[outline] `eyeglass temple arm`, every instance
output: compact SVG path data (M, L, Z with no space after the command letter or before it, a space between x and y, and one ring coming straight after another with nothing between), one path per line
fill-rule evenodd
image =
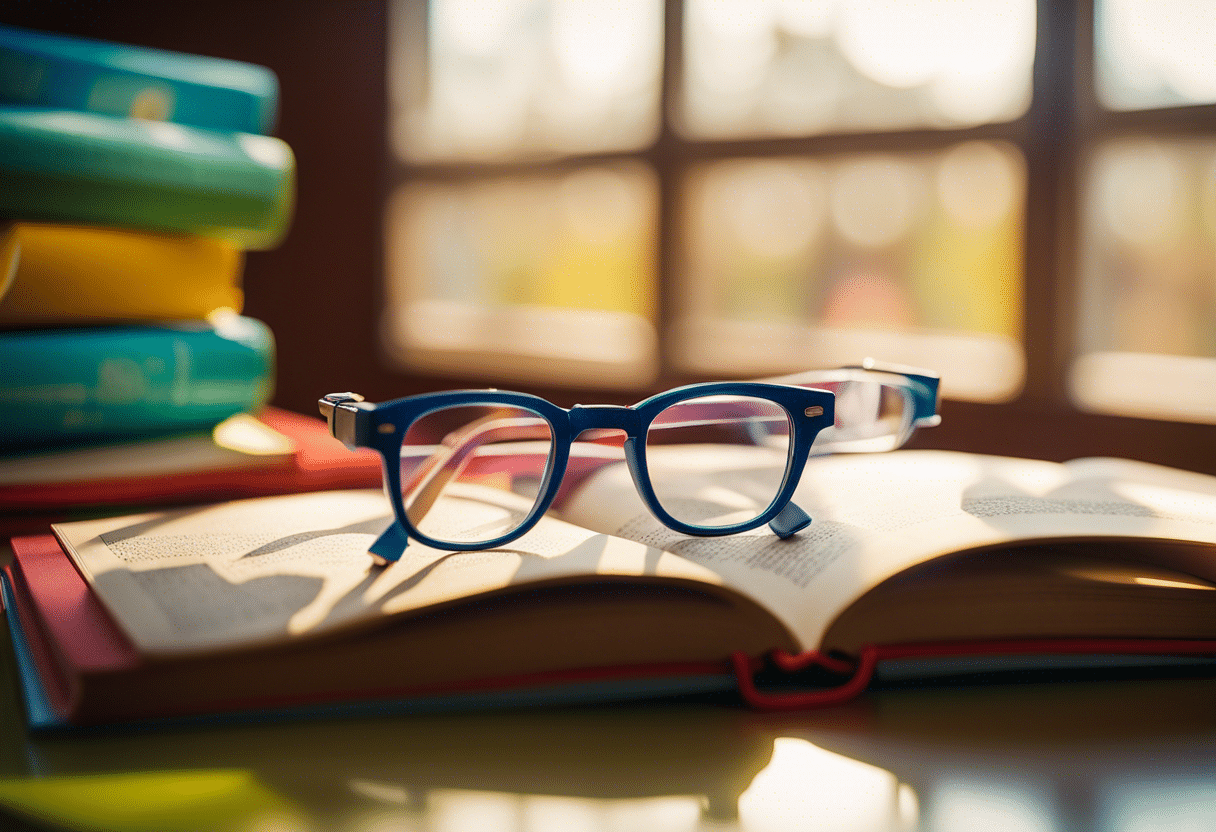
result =
M941 394L940 389L940 375L926 369L892 363L882 362L867 357L858 365L847 365L842 369L855 369L896 374L904 376L911 382L915 391L914 402L913 424L917 427L932 427L940 424L941 418L939 414Z
M408 513L412 523L417 523L429 510L445 485L477 460L476 450L486 443L528 440L550 440L552 436L548 423L539 418L515 417L509 420L498 417L486 417L446 436L441 442L442 450L437 451L420 464L403 484L403 493L411 493L418 488L427 474L442 463L443 467L413 498ZM576 457L575 449L585 445L619 445L623 438L617 430L586 429L571 446L570 459L562 476L562 492L618 459L594 454ZM474 473L506 472L512 476L522 474L543 475L549 454L512 453L492 460L496 465Z
M430 510L448 483L457 478L466 467L478 448L488 442L511 441L549 437L548 424L542 420L531 418L487 416L445 436L438 449L419 466L402 485L403 494L414 494L407 512L411 522L417 525Z
M925 369L877 361L869 357L859 364L843 366L837 369L892 374L905 378L912 390L913 405L912 424L916 427L932 427L940 424L940 375ZM768 381L809 387L832 379L819 378L821 371L825 377L832 374L833 370L819 371L813 370L794 374L763 379Z

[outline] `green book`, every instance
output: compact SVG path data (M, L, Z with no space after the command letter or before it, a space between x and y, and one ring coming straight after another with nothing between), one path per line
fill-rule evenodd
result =
M217 318L214 324L198 323L158 326L129 326L5 332L0 335L0 404L7 416L0 423L0 453L140 437L209 428L235 414L259 409L268 402L273 389L274 341L268 326L256 320L233 315Z
M45 107L160 120L217 130L269 134L274 126L278 102L278 83L275 74L268 68L248 63L47 33L0 24L0 105Z
M286 233L293 207L295 161L289 146L281 140L263 135L205 130L172 123L113 117L73 111L0 107L0 216L14 219L55 221L183 232L229 239L246 248L263 249L275 246Z

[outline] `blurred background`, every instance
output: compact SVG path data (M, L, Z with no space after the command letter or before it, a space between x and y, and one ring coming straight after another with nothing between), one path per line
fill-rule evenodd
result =
M351 388L375 400L452 387L502 386L537 392L559 402L633 402L656 390L691 380L756 376L877 359L931 368L943 376L943 425L917 435L914 445L1058 459L1118 454L1216 474L1216 20L1207 0L936 0L383 0L166 3L9 0L0 9L2 23L263 64L277 72L281 86L280 135L298 157L298 202L293 227L281 248L247 255L244 313L268 323L278 342L277 406L312 414L319 395Z

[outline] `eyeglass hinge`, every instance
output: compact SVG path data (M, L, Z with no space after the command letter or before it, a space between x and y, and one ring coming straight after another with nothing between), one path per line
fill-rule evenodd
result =
M356 393L350 392L327 394L318 401L319 412L326 418L331 435L341 440L349 447L354 447L353 424L338 424L336 420L337 414L347 412L337 408L342 404L364 402L364 397Z

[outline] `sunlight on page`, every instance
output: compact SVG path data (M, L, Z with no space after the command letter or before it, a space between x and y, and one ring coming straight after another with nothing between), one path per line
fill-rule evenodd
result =
M785 737L776 739L772 760L739 798L739 814L742 828L752 832L798 832L808 830L842 832L893 832L916 829L918 804L915 792L889 771L819 748L803 739Z
M335 626L368 617L373 611L338 604L363 580L372 564L366 548L393 518L386 501L379 491L344 491L244 500L166 512L55 525L62 543L103 602L142 650L202 649L229 644L256 643L294 632L323 618L321 608L342 608L326 624ZM292 619L315 603L316 607L292 626Z
M1205 517L1211 522L1216 523L1216 501L1197 499L1193 493L1175 488L1153 484L1123 482L1114 484L1112 489L1116 494L1132 502L1145 506L1162 515Z
M378 604L384 612L393 613L458 599L492 588L588 575L657 575L681 577L704 583L721 584L721 580L714 572L644 544L603 535L547 516L536 527L519 539L498 549L467 552L440 551L413 542L401 559L373 581L362 597L369 604ZM531 500L496 488L462 483L452 489L453 496L440 499L433 511L462 526L468 523L467 512L472 511L487 522L511 522L510 517L531 507Z

